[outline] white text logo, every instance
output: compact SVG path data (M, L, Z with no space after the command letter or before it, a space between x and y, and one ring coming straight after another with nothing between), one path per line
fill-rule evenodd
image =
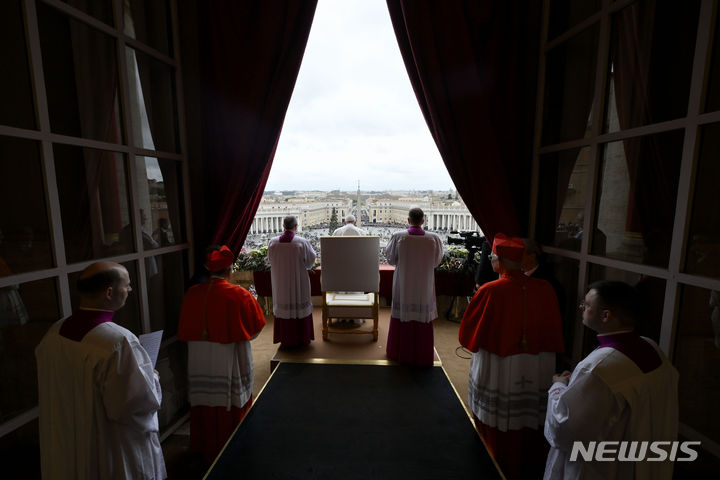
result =
M586 442L574 441L569 461L577 461L578 457L587 462L591 461L606 462L614 461L627 462L635 462L644 461L655 462L670 461L687 462L696 460L699 454L692 446L700 446L701 441L687 441L683 442L673 441L606 441L598 442L594 441Z

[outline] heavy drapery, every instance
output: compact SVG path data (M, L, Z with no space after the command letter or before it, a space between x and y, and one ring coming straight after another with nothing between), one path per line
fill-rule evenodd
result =
M199 3L199 50L202 91L200 110L203 117L202 146L206 224L212 230L211 243L226 244L236 253L242 246L262 196L272 163L286 112L304 53L317 2L313 0L272 2L219 0Z
M400 49L417 98L429 128L455 186L484 233L491 238L499 231L515 236L525 233L527 227L537 71L540 2L530 2L530 6L497 0L469 1L388 0L387 3Z

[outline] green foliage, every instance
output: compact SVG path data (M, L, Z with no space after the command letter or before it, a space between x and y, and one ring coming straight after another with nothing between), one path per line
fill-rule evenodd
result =
M332 209L331 216L329 224L329 228L328 235L332 235L337 228L339 228L339 226L336 208L334 206Z
M464 248L451 246L446 249L440 264L436 269L437 271L454 272L459 273L463 271L468 251Z
M233 271L270 271L270 264L267 253L268 247L264 245L263 247L240 253L233 267Z

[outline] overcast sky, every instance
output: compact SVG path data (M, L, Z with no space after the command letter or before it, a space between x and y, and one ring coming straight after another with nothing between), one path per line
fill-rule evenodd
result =
M427 127L411 86L395 37L385 0L319 0L310 35L267 185L266 190L355 190L359 179L361 190L424 189L447 190L454 187Z

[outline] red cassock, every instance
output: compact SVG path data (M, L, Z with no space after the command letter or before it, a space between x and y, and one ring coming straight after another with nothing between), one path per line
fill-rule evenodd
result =
M534 372L534 389L528 386L528 393L535 395L546 392L543 382L549 387L555 367L554 352L562 352L564 348L560 314L556 295L551 285L546 281L529 277L519 271L504 272L498 280L487 283L480 287L466 309L459 331L460 344L475 353L471 365L471 385L476 385L477 391L471 391L469 401L477 427L490 451L508 479L523 478L541 478L548 447L543 435L542 427L536 424L534 429L524 425L516 429L491 425L480 420L481 414L476 415L475 409L492 408L493 402L480 401L481 406L475 406L477 399L472 396L494 395L508 399L512 405L513 392L505 387L515 385L518 376L525 380L523 373ZM517 371L514 366L523 363L503 359L522 354L537 355L536 367L525 372ZM474 373L473 366L476 360L486 362L488 367L510 376L492 380L496 376L481 368ZM511 410L502 412L508 419L514 414Z
M476 292L466 310L459 331L459 343L474 353L482 349L502 357L523 353L534 354L541 352L560 352L564 351L560 313L555 293L550 284L544 280L532 278L519 271L504 273L498 280L484 284Z
M183 300L178 329L178 339L185 341L198 341L205 340L224 344L245 341L250 339L262 330L266 323L261 307L252 295L242 287L230 283L223 279L213 279L191 287L186 293ZM206 330L207 336L202 335Z
M183 300L178 329L178 339L185 341L202 341L223 344L228 344L248 341L262 330L266 322L260 305L248 291L223 279L212 278L207 282L193 286L187 291ZM248 411L252 403L252 395L242 407L232 405L229 410L224 406L191 405L191 429L190 450L202 452L206 461L210 462L219 452L235 428ZM245 351L251 362L251 353L248 345ZM252 384L244 386L252 392ZM203 363L203 359L196 360L199 365ZM191 378L191 393L193 387Z

